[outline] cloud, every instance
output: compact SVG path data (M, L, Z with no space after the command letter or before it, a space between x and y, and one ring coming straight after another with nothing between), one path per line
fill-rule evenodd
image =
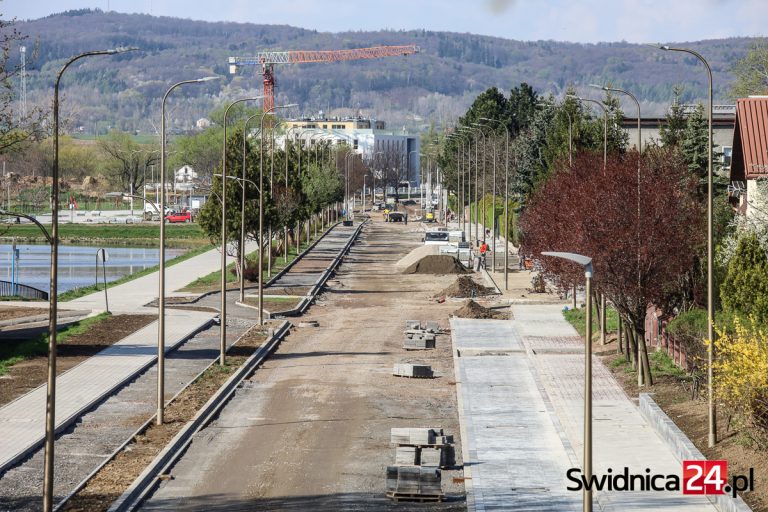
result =
M493 14L501 14L509 9L514 7L518 0L487 0L487 6Z

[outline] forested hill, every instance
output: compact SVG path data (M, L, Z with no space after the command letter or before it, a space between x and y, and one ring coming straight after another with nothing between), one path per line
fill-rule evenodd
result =
M672 85L683 85L683 102L705 98L706 72L694 58L663 52L646 46L624 43L579 44L548 41L529 42L474 35L423 30L327 33L288 26L201 22L175 18L81 10L16 23L19 30L39 42L39 56L29 65L28 100L37 103L51 103L53 77L66 58L81 51L121 46L139 46L143 52L90 59L68 73L62 88L72 126L83 126L87 132L104 131L111 127L152 133L157 124L160 98L171 82L216 73L225 77L221 80L175 92L174 126L183 129L228 99L242 96L244 89L257 94L261 86L255 68L236 76L227 75L228 56L249 56L260 50L341 49L383 45L417 44L422 52L413 56L328 64L280 65L276 70L278 101L299 102L304 112L361 113L387 121L391 128L450 122L464 111L476 94L493 85L506 91L524 80L540 91L559 93L570 84L581 88L592 82L609 82L635 92L648 113L661 113L672 97ZM755 40L746 37L685 43L705 55L714 71L716 101L727 102L732 62L743 56ZM514 37L514 26L510 26L510 37Z

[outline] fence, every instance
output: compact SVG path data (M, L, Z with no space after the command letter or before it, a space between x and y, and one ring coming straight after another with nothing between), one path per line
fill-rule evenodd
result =
M6 281L0 281L0 296L18 296L30 299L44 300L48 300L48 292L26 285L16 283L16 284Z

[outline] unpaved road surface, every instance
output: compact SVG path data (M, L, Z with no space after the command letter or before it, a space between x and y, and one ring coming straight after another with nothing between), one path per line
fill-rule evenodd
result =
M438 305L431 296L454 281L456 276L400 275L393 264L420 243L421 233L417 226L376 222L366 228L323 295L302 319L318 320L319 327L295 328L274 354L237 393L214 423L200 433L177 465L142 510L221 511L257 510L324 511L355 510L465 510L459 428L449 335L438 335L436 351L407 352L402 348L405 319L436 320L447 329L449 312L457 308L457 301ZM385 467L394 464L395 450L390 444L391 427L441 427L456 438L457 469L443 471L443 490L448 500L442 503L393 503L385 497ZM394 362L423 362L432 365L438 379L409 379L392 376Z

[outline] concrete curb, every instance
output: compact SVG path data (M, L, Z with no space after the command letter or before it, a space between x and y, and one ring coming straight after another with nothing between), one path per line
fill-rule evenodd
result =
M101 394L75 411L70 415L62 420L55 430L55 435L59 435L83 415L96 407L112 395L116 390L121 388L135 379L139 375L156 363L158 355L154 355L149 361L137 369L132 373L111 387L103 390ZM26 448L4 464L0 465L0 475L17 464L43 445L45 440L44 434L43 431L35 443ZM168 353L174 350L199 332L209 327L213 322L213 318L209 318L207 321L193 329L180 338L175 344L166 346L165 352ZM66 373L78 367L83 362L69 369ZM9 404L27 395L26 394L17 398ZM36 389L46 386L48 384L43 384Z
M340 264L342 259L346 254L357 239L363 226L369 221L366 220L359 224L357 228L343 248L339 252L331 263L324 272L313 285L309 293L300 301L296 307L290 310L275 312L273 317L292 317L302 315L309 307L316 297L321 291L327 281ZM272 318L273 316L267 317Z
M464 414L463 392L461 378L461 373L458 360L459 356L455 338L454 320L452 316L449 320L451 332L451 339L454 369L454 376L457 401L457 410L459 418L459 430L461 442L463 474L465 491L465 501L468 512L477 512L477 506L473 484L471 466L472 461L469 452L467 424Z
M704 456L688 438L655 402L650 393L640 393L639 398L639 407L641 414L662 440L669 446L676 458L681 461L686 460L707 460ZM751 512L751 508L739 497L733 498L729 495L707 495L708 500L723 512Z
M154 459L136 479L131 485L109 508L109 512L124 512L134 510L142 501L148 497L158 483L160 475L167 474L191 443L195 434L201 430L213 420L234 394L242 381L252 374L256 369L277 347L290 328L290 322L284 321L269 340L243 363L241 367L223 384L219 390L176 435L171 441Z
M495 294L502 295L502 293L498 286L490 275L487 271L487 269L481 267L480 270L486 283L486 284L490 284L493 289Z

